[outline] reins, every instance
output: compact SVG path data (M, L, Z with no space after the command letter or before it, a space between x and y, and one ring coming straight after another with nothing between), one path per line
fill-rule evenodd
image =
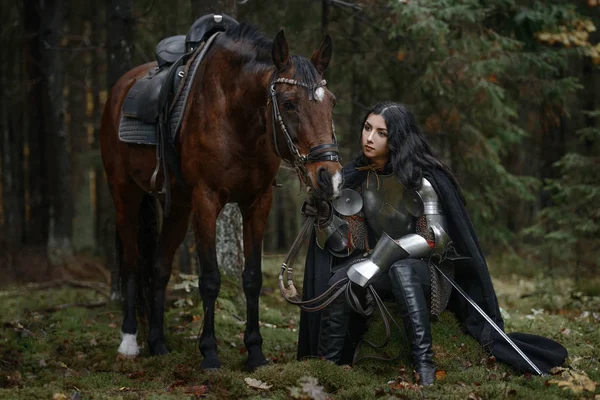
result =
M291 304L297 305L302 311L309 312L321 311L343 294L348 304L353 311L365 317L370 316L374 310L373 303L374 301L383 321L386 333L386 338L382 344L376 344L366 339L362 339L357 346L353 358L352 365L365 359L373 359L391 361L400 357L402 350L395 357L367 356L358 357L360 346L364 343L375 349L383 348L390 342L391 334L390 318L398 330L403 331L392 316L380 297L372 286L368 286L367 297L367 307L363 308L358 297L353 291L351 281L346 277L336 282L323 293L315 298L302 301L293 281L293 265L302 244L309 237L315 222L315 217L305 217L300 231L283 261L278 278L280 291L285 300ZM284 283L284 274L287 281Z
M366 317L372 314L374 301L384 322L386 333L386 338L383 344L377 345L365 339L361 340L356 349L353 360L353 364L367 358L386 360L392 360L400 357L389 358L374 356L357 357L360 346L363 342L374 348L381 348L389 343L391 335L389 317L400 330L398 325L389 312L373 287L369 287L370 297L366 308L363 308L359 299L352 289L352 285L347 277L336 282L323 293L315 298L307 300L302 300L293 281L293 265L302 244L311 234L316 218L306 216L299 233L287 254L280 270L279 279L279 286L281 294L287 302L299 306L304 312L314 312L321 311L343 294L351 309L361 315ZM289 133L279 109L276 90L276 84L283 84L299 86L307 89L309 101L315 99L316 90L326 85L325 79L312 85L289 78L276 78L276 71L269 87L269 98L267 104L272 106L272 130L274 150L277 156L293 167L296 171L300 180L305 183L310 181L307 177L306 164L331 161L340 162L339 150L335 133L335 128L332 121L332 143L321 144L311 148L308 154L302 155ZM277 126L276 121L278 121L280 130L283 135L292 159L287 159L282 156L277 137ZM284 283L284 274L287 278Z

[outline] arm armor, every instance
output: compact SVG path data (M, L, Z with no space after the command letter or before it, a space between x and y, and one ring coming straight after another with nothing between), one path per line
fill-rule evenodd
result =
M348 223L340 218L332 212L330 219L322 227L315 226L316 236L316 242L320 249L326 249L335 256L340 257L348 255L348 242L349 238L348 227Z
M436 253L442 253L450 239L447 230L447 222L438 196L430 182L427 179L423 178L422 186L416 193L422 201L423 207L422 214L414 216L418 217L425 216L427 223L427 227L433 235L434 245L431 252Z
M363 287L368 286L380 272L386 272L391 265L402 259L409 258L426 258L433 252L442 252L449 240L446 220L438 197L430 182L423 178L422 187L415 194L414 201L408 211L416 217L426 216L427 228L433 236L433 248L421 234L408 234L396 240L384 233L379 240L373 251L367 259L355 263L348 269L347 276L353 282Z

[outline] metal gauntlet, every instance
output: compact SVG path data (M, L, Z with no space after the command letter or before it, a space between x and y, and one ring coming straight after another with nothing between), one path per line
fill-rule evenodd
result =
M319 248L328 250L335 256L348 256L348 222L340 218L336 215L333 212L330 218L322 227L315 226L316 236L316 242Z
M351 266L347 271L347 275L350 280L362 287L369 285L377 275L388 270L391 265L400 260L407 258L418 258L426 256L431 252L431 248L423 237L416 234L409 234L395 241L384 232L372 252L366 260L359 261Z

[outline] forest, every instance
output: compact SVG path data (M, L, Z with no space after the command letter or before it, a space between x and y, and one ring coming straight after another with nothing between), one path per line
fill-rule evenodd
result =
M156 0L18 0L1 2L0 53L0 293L0 398L342 398L599 398L600 265L600 2L596 0L177 0L163 2ZM306 198L294 170L283 163L279 169L263 249L263 287L261 293L261 330L269 365L251 373L243 371L243 329L245 306L240 287L243 264L241 215L233 203L222 211L217 227L217 260L225 279L217 303L220 350L225 367L216 372L201 371L197 343L203 312L198 289L199 264L192 226L176 254L167 297L167 341L172 353L162 358L144 353L134 361L117 357L121 313L114 208L99 150L102 113L113 84L128 70L155 60L155 47L162 38L185 34L196 19L214 11L254 25L271 40L283 28L292 53L309 57L327 34L332 38L333 56L324 77L337 102L333 116L343 164L358 154L362 119L368 107L385 99L405 104L414 114L423 133L457 177L490 268L507 329L542 334L561 342L570 352L568 363L549 378L518 374L488 356L473 339L462 334L454 317L445 312L433 331L439 381L432 389L412 385L407 350L395 342L383 351L390 356L399 351L404 355L396 362L369 361L350 368L340 368L321 360L295 361L299 309L285 303L277 286L277 271L303 224L300 208ZM375 321L368 334L375 338L385 328ZM302 265L295 275L301 286Z

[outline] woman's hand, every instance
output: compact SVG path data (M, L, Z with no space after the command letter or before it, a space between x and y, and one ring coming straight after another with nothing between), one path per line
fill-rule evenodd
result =
M315 218L319 226L321 226L328 222L331 216L331 206L329 202L324 200L315 200L309 197L304 203L301 209L302 214L307 217L311 217Z

